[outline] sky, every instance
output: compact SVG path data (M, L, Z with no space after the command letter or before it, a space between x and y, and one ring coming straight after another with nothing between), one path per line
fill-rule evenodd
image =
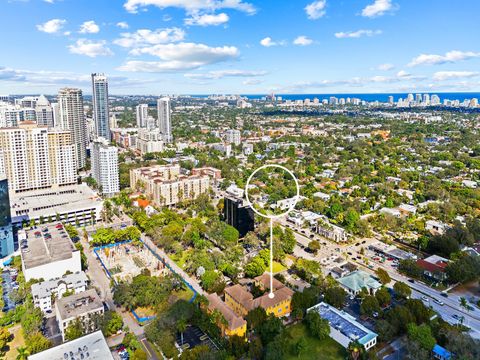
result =
M480 0L294 0L0 0L0 31L2 38L0 57L0 94L56 94L61 87L79 87L91 94L90 73L106 73L109 78L110 94L195 94L336 93L431 92L480 91L480 62L479 27Z

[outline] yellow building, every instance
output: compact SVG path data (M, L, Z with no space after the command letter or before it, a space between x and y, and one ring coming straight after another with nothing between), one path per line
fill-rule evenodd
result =
M236 315L221 299L217 294L211 294L207 296L208 302L209 300L208 311L211 313L217 311L222 315L226 322L219 320L217 324L220 328L223 336L236 336L245 337L247 328L247 322L241 317Z
M273 278L272 284L274 297L270 298L268 292L258 298L254 299L252 294L245 288L238 284L225 289L225 302L230 309L234 311L237 316L246 316L250 310L252 310L258 307L264 308L267 314L273 314L277 317L282 317L290 314L291 310L291 301L294 292L279 281ZM261 289L265 291L270 289L270 275L266 273L254 279L254 284Z

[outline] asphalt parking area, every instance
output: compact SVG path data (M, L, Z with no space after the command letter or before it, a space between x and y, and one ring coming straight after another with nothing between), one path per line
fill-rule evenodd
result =
M176 341L179 346L183 348L193 348L200 345L206 345L213 350L218 349L218 346L210 339L211 338L196 326L188 326L183 334L183 343L182 340L182 334L178 333L177 336Z

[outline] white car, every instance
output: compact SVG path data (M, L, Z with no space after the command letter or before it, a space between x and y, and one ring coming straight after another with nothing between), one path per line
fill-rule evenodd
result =
M444 304L444 302L435 298L433 298L433 301L437 304L441 306L445 305Z
M424 296L421 297L422 300L428 302L429 302L429 301L428 297L424 295Z

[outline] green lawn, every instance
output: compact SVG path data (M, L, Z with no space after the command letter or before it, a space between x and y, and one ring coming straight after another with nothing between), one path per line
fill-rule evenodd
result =
M273 273L275 274L283 271L287 269L287 268L280 263L276 261L273 261Z
M346 350L339 344L330 338L321 341L310 336L304 324L301 323L288 327L286 331L290 334L291 338L288 343L288 349L292 349L290 354L284 357L284 360L292 360L296 359L309 360L315 360L319 359L326 360L343 360L347 355ZM301 337L307 339L307 349L299 356L295 355L293 352L295 345Z
M22 331L21 326L17 325L10 329L11 334L12 332L14 337L13 339L8 345L9 350L6 352L5 357L6 360L16 360L18 354L17 349L17 348L26 346Z
M192 252L192 249L188 249L181 252L182 253L169 254L169 257L182 269L184 269L184 266L187 259L188 254Z
M186 287L186 289L176 292L172 293L180 299L182 299L188 301L192 298L194 294L192 290L189 289L191 288Z

